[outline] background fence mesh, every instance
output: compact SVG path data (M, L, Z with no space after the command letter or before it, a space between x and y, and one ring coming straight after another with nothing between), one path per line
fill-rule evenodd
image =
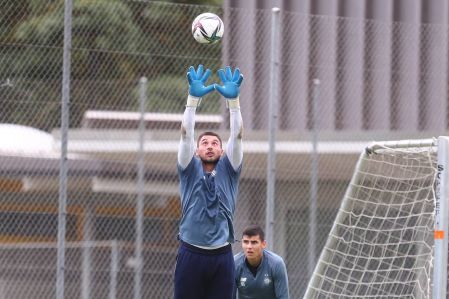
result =
M227 65L241 68L244 78L240 97L245 130L245 156L235 223L238 238L246 225L255 224L265 226L270 85L272 64L271 49L272 9L240 9L141 1L96 0L91 1L73 0L68 149L68 177L65 288L66 298L127 298L134 293L137 265L135 253L137 201L143 195L142 298L171 298L177 243L177 227L180 214L176 160L180 121L188 91L186 73L189 66L203 64L214 72L208 82L218 82L217 69ZM279 17L278 65L279 111L276 150L275 219L273 243L268 246L285 258L289 275L291 298L302 298L314 263L324 244L359 154L370 140L427 137L433 132L444 133L447 129L447 26L409 24L303 14L281 11ZM3 0L0 7L0 298L51 298L55 295L60 169L62 76L64 28L64 0ZM226 141L228 134L228 115L224 101L216 92L204 98L198 112L197 133L207 128L218 131ZM212 45L197 44L190 34L191 21L205 10L223 16L226 31L222 42ZM144 144L139 143L140 100L144 100ZM318 165L316 198L311 198L314 165ZM146 96L139 95L141 77L147 77ZM310 223L315 223L315 245L310 247ZM309 202L316 202L316 219L310 219ZM315 137L319 142L319 154L314 157L311 142ZM320 79L319 96L314 98L313 79ZM144 185L139 188L139 168L142 164ZM238 241L233 248L236 254L240 247Z

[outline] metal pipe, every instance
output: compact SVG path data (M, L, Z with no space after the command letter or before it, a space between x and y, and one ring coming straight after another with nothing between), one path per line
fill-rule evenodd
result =
M68 166L67 159L68 137L69 118L70 98L70 83L71 61L71 46L72 14L72 0L65 0L64 17L64 34L63 57L63 64L61 117L61 146L59 186L59 197L58 220L57 257L56 290L56 299L64 299L64 293L65 283L64 279L65 275L65 245L66 223L67 189L67 180Z
M319 79L314 79L313 82L312 114L312 150L311 173L309 207L309 223L308 262L308 272L311 276L316 264L315 252L317 248L316 245L316 238L317 232L316 227L318 192L318 156L319 158L318 149L318 128L317 124L319 91L320 83Z
M137 168L138 172L136 212L136 238L135 257L136 263L134 285L134 299L138 299L142 298L141 293L141 287L143 263L142 254L143 232L143 225L144 195L144 178L145 174L144 147L145 124L144 120L147 89L147 77L142 77L139 82L140 88L139 98L140 106L139 136L139 146Z
M279 44L278 40L279 32L279 15L280 9L276 7L272 9L271 44L271 67L269 113L269 150L267 158L267 187L266 210L266 226L265 231L267 244L268 248L272 248L273 244L274 208L275 210L275 192L276 170L276 160L275 145L278 114L278 107L277 103L278 97L278 83L279 63L278 50Z

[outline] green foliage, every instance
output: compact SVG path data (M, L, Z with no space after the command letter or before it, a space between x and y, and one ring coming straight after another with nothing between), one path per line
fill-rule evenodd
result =
M30 9L29 8L27 0L18 0L14 1L8 0L0 0L0 42L10 42L12 39L12 35L16 27L22 23L24 19L26 19Z
M194 16L206 9L205 7L152 2L111 0L73 0L72 23L71 74L70 96L71 104L71 126L80 126L85 109L123 110L137 110L138 80L141 76L148 76L148 111L157 112L182 112L187 95L188 86L185 76L188 66L202 63L215 71L221 65L219 60L221 48L219 45L201 46L193 40L189 29ZM64 2L43 0L16 0L16 6L11 5L11 0L0 0L4 5L0 13L7 21L0 21L0 81L9 78L21 83L10 90L0 90L0 96L3 100L0 118L5 121L29 125L47 130L60 125L60 110L64 36ZM200 112L219 113L218 97L201 106ZM212 5L219 4L219 1L196 1L195 3ZM219 7L208 6L207 11L220 11ZM34 111L32 117L27 113L23 113L24 109ZM187 0L178 3L194 3ZM214 94L207 99L214 99Z
M169 75L162 76L159 76L148 82L148 98L149 100L146 109L151 112L181 112L186 101L188 88L185 77Z
M141 33L138 27L132 22L133 18L127 6L116 0L113 6L109 0L91 0L89 1L75 1L72 20L72 64L80 67L74 67L72 71L72 78L99 77L120 77L131 75L128 71L125 60L111 60L109 56L112 51L131 52L136 51ZM63 5L55 9L49 10L44 13L33 17L22 23L18 28L15 34L15 39L22 44L41 45L46 48L51 47L61 49L63 45L64 33ZM16 72L39 76L44 72L52 74L60 74L62 67L62 54L52 56L46 55L39 56L39 51L31 47L24 47L24 56L30 57L28 61L22 60L17 66ZM31 68L36 70L32 73L26 72Z
M188 93L187 79L185 77L165 75L163 76L159 76L148 82L146 111L151 112L160 112L183 113ZM210 113L219 113L219 105L202 105L201 112ZM138 88L134 89L135 98L138 98ZM210 100L213 96L206 97Z

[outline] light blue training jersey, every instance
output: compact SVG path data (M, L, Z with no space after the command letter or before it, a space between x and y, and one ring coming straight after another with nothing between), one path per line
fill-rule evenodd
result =
M241 164L236 171L233 168L227 156L223 155L216 164L215 170L211 173L204 172L201 160L194 156L188 165L184 170L178 163L178 172L180 183L181 207L182 211L179 236L182 241L195 245L202 246L217 246L234 242L234 234L233 221L238 192L239 178L241 171Z
M289 299L288 280L286 267L282 257L268 250L263 250L263 255L261 264L258 266L256 275L255 277L248 267L245 261L245 256L243 252L241 252L234 256L235 266L235 280L237 288L238 299Z

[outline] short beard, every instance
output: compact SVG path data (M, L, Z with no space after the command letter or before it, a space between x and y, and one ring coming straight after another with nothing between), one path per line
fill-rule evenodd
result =
M219 156L217 159L216 157L216 159L212 161L210 160L206 160L202 158L200 158L203 164L213 164L213 165L217 164L217 163L220 158Z

